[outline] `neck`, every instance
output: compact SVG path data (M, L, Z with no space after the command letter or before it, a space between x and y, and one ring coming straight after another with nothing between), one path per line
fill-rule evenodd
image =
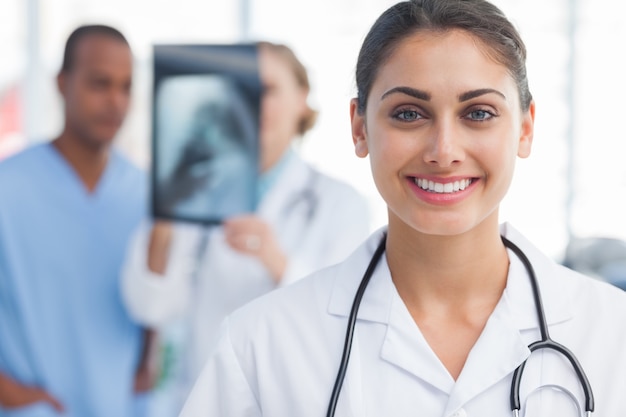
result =
M479 309L491 312L500 298L505 287L508 270L508 256L499 234L497 215L472 230L462 234L453 236L443 236L427 235L408 228L397 219L390 219L387 246L387 258L393 281L401 297L414 316L439 312L443 314L466 315Z
M110 151L109 147L103 145L99 146L93 145L66 130L57 138L52 143L59 152L73 168L84 185L89 192L94 191L106 167Z

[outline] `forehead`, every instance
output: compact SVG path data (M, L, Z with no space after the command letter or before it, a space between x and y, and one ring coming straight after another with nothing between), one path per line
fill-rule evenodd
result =
M81 39L76 45L74 53L74 59L73 70L99 70L105 72L113 71L118 72L124 71L129 73L132 68L132 55L129 47L123 42L110 36L94 34Z
M262 81L287 81L291 78L296 78L294 77L291 65L286 57L274 50L268 47L259 48L259 70Z
M489 84L508 84L514 87L515 83L507 67L494 59L488 46L478 38L463 30L454 29L446 31L419 31L408 36L398 43L389 57L380 67L372 89L391 88L401 84L425 89L454 88L463 89L495 87Z

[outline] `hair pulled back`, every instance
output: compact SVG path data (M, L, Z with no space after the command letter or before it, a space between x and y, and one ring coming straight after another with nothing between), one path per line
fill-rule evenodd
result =
M517 30L498 7L484 0L412 0L398 3L386 10L374 23L364 40L357 60L356 75L358 110L362 115L365 111L369 93L380 68L391 56L400 42L407 37L421 31L436 31L443 32L455 29L463 30L480 40L485 47L485 52L497 62L505 66L517 84L522 110L528 111L532 98L528 85L526 66L526 48Z

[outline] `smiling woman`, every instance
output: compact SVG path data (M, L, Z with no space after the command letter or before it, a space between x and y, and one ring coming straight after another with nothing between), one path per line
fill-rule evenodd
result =
M352 136L357 157L369 157L374 182L388 209L388 223L343 262L257 300L231 314L222 327L222 335L180 416L309 416L362 415L425 416L500 416L509 414L531 416L564 416L570 410L594 411L594 395L603 416L620 416L626 359L619 349L626 341L626 323L612 319L626 316L626 294L614 287L577 274L553 262L509 224L499 222L499 207L510 186L517 158L529 158L534 134L535 105L527 83L525 46L515 28L498 8L484 0L416 0L400 2L386 10L376 21L365 38L356 66L357 97L350 102Z
M357 154L361 157L370 156L374 179L379 191L389 208L391 225L399 220L422 232L447 235L468 232L487 221L497 228L498 216L497 206L511 183L516 156L525 157L529 156L533 133L534 104L528 102L525 109L521 108L517 84L506 67L491 59L485 59L484 43L475 48L476 37L464 31L452 31L426 36L421 33L396 46L393 53L379 70L368 96L352 101L353 129ZM469 186L447 193L442 191L460 180ZM426 189L417 186L417 181L430 184Z

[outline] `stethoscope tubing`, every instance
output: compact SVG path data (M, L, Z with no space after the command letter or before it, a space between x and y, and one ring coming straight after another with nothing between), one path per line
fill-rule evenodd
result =
M581 365L573 353L564 346L552 340L549 334L545 313L538 283L534 269L529 259L519 247L505 237L501 236L504 245L515 253L525 266L531 282L540 331L541 339L529 345L530 353L542 349L551 349L557 351L568 359L574 370L583 389L585 397L585 408L586 416L590 417L595 407L592 389L587 377ZM334 417L336 408L348 365L359 308L366 288L385 250L387 234L385 233L370 261L355 295L348 320L343 350L341 360L329 402L327 413L327 417ZM511 385L510 400L511 408L514 417L518 417L520 409L520 386L527 359L514 371Z
M352 304L351 311L349 316L342 356L339 368L329 404L327 414L328 417L334 416L339 396L348 366L354 332L358 311L363 295L376 267L384 252L386 243L386 235L385 233L370 262L358 288Z
M509 240L502 236L501 238L505 246L514 252L523 263L528 273L532 288L541 336L540 340L530 344L529 349L531 353L537 350L544 349L549 349L557 351L568 359L574 370L583 389L585 397L585 412L589 415L594 411L595 405L594 397L590 383L581 365L573 353L566 347L554 341L550 337L537 278L531 262L522 250ZM522 375L527 361L526 359L514 372L511 387L510 399L512 411L521 409L521 404L519 395Z

